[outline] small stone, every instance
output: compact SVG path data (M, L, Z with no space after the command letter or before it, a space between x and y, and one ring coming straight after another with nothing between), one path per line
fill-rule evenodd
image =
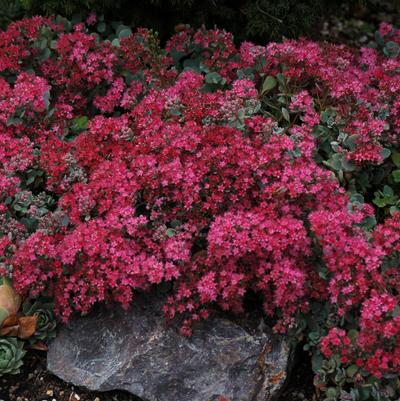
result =
M9 393L11 394L15 393L15 391L19 388L19 384L17 384L15 385L10 387L9 389Z
M53 397L54 393L52 389L50 389L46 391L46 395L50 397Z
M93 400L96 401L101 401L99 397L97 397Z

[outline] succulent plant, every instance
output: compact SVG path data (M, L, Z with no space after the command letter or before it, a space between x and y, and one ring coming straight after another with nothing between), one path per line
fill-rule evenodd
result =
M22 360L26 352L23 348L23 342L13 337L5 337L0 339L0 376L6 374L18 374L23 363Z
M55 316L53 310L53 304L49 302L44 302L37 300L33 302L25 302L23 306L22 311L25 316L32 316L36 315L38 317L37 322L35 334L28 340L32 343L38 341L48 341L56 336L56 328L57 324Z

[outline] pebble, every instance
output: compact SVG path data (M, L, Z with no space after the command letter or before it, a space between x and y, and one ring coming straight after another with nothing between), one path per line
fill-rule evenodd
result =
M78 401L80 400L80 396L74 392L72 392L69 398L69 401L74 401L74 400Z
M47 390L46 395L50 396L48 397L53 397L54 393L52 389L48 389L50 390Z

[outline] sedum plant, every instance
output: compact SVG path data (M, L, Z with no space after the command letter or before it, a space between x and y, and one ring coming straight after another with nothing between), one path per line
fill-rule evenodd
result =
M256 292L262 300L261 306L277 332L287 332L304 344L312 359L317 385L329 400L395 400L399 397L398 374L400 367L400 292L400 214L397 208L400 118L400 59L396 45L387 42L400 43L400 32L388 24L381 25L376 48L357 49L300 39L258 46L246 41L237 47L227 31L184 28L161 48L156 34L143 28L136 31L117 23L109 25L92 15L84 21L36 17L16 22L0 35L0 140L5 150L0 155L0 264L12 277L17 290L25 295L53 297L56 314L66 322L75 310L86 314L96 302L118 302L127 308L136 293L164 283L173 284L163 309L167 319L181 319L181 333L189 336L197 321L207 318L215 307L238 313L243 311L246 292Z
M26 352L23 348L24 343L16 338L12 337L5 338L0 338L0 376L6 374L16 374L20 373L20 369L23 364L23 358Z
M36 330L33 336L28 339L32 343L39 341L47 342L47 341L52 339L56 337L56 332L57 322L53 311L54 307L54 304L50 302L42 302L38 300L33 301L28 301L23 304L22 308L22 312L24 316L37 316Z

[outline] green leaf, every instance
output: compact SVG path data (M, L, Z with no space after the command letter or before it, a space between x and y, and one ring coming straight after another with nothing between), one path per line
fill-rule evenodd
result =
M20 212L25 210L26 211L20 204L16 203L17 204L14 204L13 208L15 209L13 210Z
M123 38L127 38L128 37L132 34L132 30L128 27L126 27L119 31L118 36L119 39Z
M389 57L396 57L399 53L399 46L396 42L390 41L388 42L387 42L384 48L384 54Z
M376 196L373 200L373 203L380 208L381 208L385 207L387 203L386 202L384 199Z
M47 47L40 52L38 59L42 62L48 59L51 55L51 50Z
M375 34L375 41L376 41L378 45L383 47L385 44L384 40L382 36L379 31L376 31Z
M358 366L353 364L354 365L350 365L346 370L346 374L348 377L352 377L356 374L358 370Z
M26 185L28 185L32 184L35 180L36 176L33 174L34 175L29 175L26 181Z
M392 171L392 175L394 179L395 182L398 183L400 182L400 169Z
M338 390L334 387L329 387L326 392L327 399L332 400L336 400L336 399L338 395Z
M116 38L112 40L111 44L116 47L120 47L120 42L118 38Z
M97 26L97 30L99 33L103 33L105 32L107 27L105 23L104 22L100 22Z
M198 73L201 73L200 62L200 58L195 58L191 59L188 59L184 60L183 65L184 69L186 70L190 70L194 71Z
M376 226L377 222L375 216L368 216L364 218L360 224L360 226L367 230L371 230L372 229Z
M363 195L358 193L355 193L351 195L350 200L351 203L358 202L356 203L362 204L364 203L364 199Z
M355 342L357 340L359 333L357 330L353 329L352 329L348 331L348 336L352 342Z
M65 215L62 216L60 220L60 224L65 227L66 226L69 224L69 216L65 214Z
M342 169L342 155L340 154L334 154L329 161L328 165L333 169L336 171L338 171Z
M315 373L317 373L321 370L322 366L323 358L321 354L317 351L312 356L311 363L312 361L312 368Z
M317 331L313 331L309 333L308 336L312 343L318 343L320 338L320 333Z
M290 122L290 116L288 110L286 108L282 107L282 110L281 108L283 118L288 122Z
M111 21L111 26L117 33L118 28L122 25L122 21ZM104 16L103 19L104 21Z
M386 197L392 197L394 195L394 191L393 190L390 186L386 185L385 185L383 189L383 193L385 196Z
M76 131L80 131L85 130L87 129L88 121L88 117L86 116L82 116L75 118L73 121L73 125L72 129Z
M392 152L392 154L391 158L393 162L396 166L400 168L400 152Z
M261 95L263 95L268 92L275 88L277 85L277 80L272 76L267 76L264 81L263 84L261 92Z
M172 228L176 228L180 226L183 223L179 220L175 219L174 221L173 219L170 223L170 224Z
M331 109L327 109L323 111L320 116L320 120L322 123L326 123L331 115Z
M21 219L21 223L25 226L28 231L33 232L37 230L38 224L39 223L37 219L28 217L24 217L22 218Z
M358 140L359 136L358 134L355 134L350 136L346 139L345 144L349 150L354 151L356 148L357 138Z
M284 75L285 74L279 73L276 76L276 77L281 87L284 88L286 84L286 79Z
M176 231L174 229L170 228L169 227L166 231L166 235L171 238L172 237L175 235Z
M48 43L47 39L42 39L39 44L39 48L42 50L47 47L47 43Z
M50 92L48 91L46 91L43 96L43 97L45 104L46 109L49 109L50 103Z
M320 277L324 280L328 280L328 277L326 273L327 272L321 271L318 273L319 277Z
M205 75L205 82L209 84L218 84L222 82L223 80L222 76L216 72L212 72Z
M356 169L356 165L345 157L343 157L341 161L341 163L343 171L351 172L355 170Z
M383 150L382 148L381 155L383 159L387 159L391 154L391 153L390 149L384 148Z
M393 317L395 318L400 315L400 306L398 305L396 305L392 313Z

